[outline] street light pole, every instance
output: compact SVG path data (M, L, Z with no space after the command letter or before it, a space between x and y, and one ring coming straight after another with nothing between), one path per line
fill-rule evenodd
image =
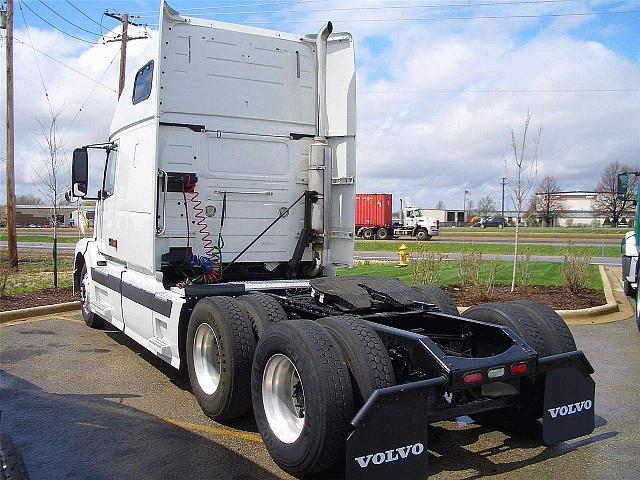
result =
M502 183L502 194L501 213L501 217L504 218L504 203L505 191L506 177L501 177Z

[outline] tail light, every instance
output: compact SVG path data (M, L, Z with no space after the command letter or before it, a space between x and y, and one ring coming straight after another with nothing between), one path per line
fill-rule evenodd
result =
M470 372L472 373L468 373L464 374L463 378L463 382L468 385L469 384L477 383L482 381L483 380L483 376L482 372Z
M528 365L526 362L516 363L512 365L511 364L510 371L512 375L521 375L527 372L528 370Z

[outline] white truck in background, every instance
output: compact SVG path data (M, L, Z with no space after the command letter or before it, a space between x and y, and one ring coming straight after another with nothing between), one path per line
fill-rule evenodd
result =
M297 35L182 16L162 1L157 44L151 45L119 99L108 140L74 150L70 197L88 199L92 180L100 176L93 238L79 240L74 253L74 288L80 291L83 319L93 329L110 323L163 360L187 372L195 396L204 413L218 422L239 417L252 409L267 450L278 465L292 475L321 474L343 462L347 480L391 479L422 480L428 476L427 423L467 415L486 425L518 425L542 419L543 440L550 445L590 433L594 428L592 368L559 315L546 306L527 301L472 307L461 316L445 292L433 286L409 287L392 278L336 276L336 268L352 265L354 242L355 167L355 68L353 40L348 33L334 33L330 22L315 35ZM575 404L583 408L567 416L557 412ZM104 159L96 165L96 151Z

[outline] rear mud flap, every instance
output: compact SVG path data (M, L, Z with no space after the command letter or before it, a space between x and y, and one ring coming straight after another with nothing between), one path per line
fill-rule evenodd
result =
M593 369L582 352L577 351L544 358L539 361L539 368L546 372L542 424L542 440L547 445L552 445L592 433L595 425L594 405L595 401L595 383L591 377Z
M375 391L351 422L354 430L348 438L346 452L346 480L387 480L391 479L414 480L425 480L428 475L428 461L427 442L428 420L427 396L446 383L444 376L433 379L380 389Z

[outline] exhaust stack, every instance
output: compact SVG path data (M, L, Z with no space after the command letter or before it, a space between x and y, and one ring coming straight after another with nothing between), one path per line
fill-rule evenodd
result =
M329 147L327 143L328 128L327 121L326 86L327 40L333 29L332 22L327 22L320 30L316 38L317 68L317 109L318 113L317 134L310 146L309 165L308 173L309 177L308 184L308 190L318 192L318 200L312 205L311 220L311 230L316 237L325 235L324 212L326 158L330 158ZM320 255L325 246L320 243L314 243L313 248L316 255Z

